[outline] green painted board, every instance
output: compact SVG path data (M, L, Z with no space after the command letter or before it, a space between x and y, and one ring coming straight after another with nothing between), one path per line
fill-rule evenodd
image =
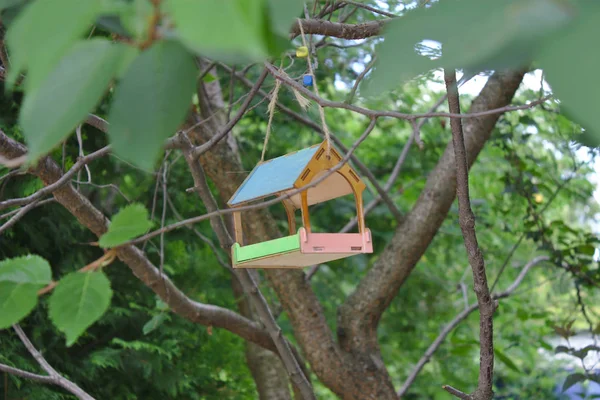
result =
M234 244L234 261L237 263L279 254L300 250L300 241L299 232L297 234L276 239L251 245L241 246L237 243Z

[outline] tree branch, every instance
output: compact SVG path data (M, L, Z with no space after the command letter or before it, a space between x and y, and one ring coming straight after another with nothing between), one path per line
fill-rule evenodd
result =
M289 86L297 90L304 95L324 107L345 109L370 117L390 117L410 121L425 118L439 117L455 119L476 118L519 110L532 108L547 101L554 96L549 95L524 105L516 106L506 106L465 114L458 113L434 112L409 114L392 111L381 111L373 110L341 102L332 101L321 98L292 79L279 73L275 67L271 64L265 63L268 70L274 77Z
M350 40L362 39L379 35L383 27L392 19L386 19L377 21L373 21L361 24L346 24L314 19L302 19L302 26L305 34L315 34L340 38ZM299 23L297 20L291 28L290 38L292 39L300 35Z
M51 381L46 383L52 383L61 387L73 394L82 400L95 400L95 399L74 383L60 375L45 359L39 351L34 346L17 323L13 328L26 348L38 363L48 374ZM29 374L28 378L38 380L36 381L41 381L42 376L33 374ZM34 379L31 375L35 375Z
M117 248L117 255L145 285L151 289L177 314L193 322L208 326L220 327L271 351L276 351L274 344L267 332L258 324L228 309L208 304L199 303L190 299L174 285L168 277L161 275L158 269L147 259L142 251L136 247L127 245ZM99 237L107 231L107 218L97 209L80 193L69 184L60 187L53 192L55 198L62 205L86 227ZM51 159L47 157L41 160L31 172L40 178L48 187L63 178L60 167ZM26 153L26 147L10 138L0 131L0 154L12 158L19 156Z
M31 195L23 198L12 199L0 202L0 210L13 206L18 206L31 203L56 190L69 182L72 176L90 162L109 153L111 147L107 146L84 157L80 157L76 163L71 168L68 172L63 175L55 182L43 188ZM40 163L44 163L43 159ZM1 135L4 135L3 131Z
M56 384L55 379L49 376L39 375L3 364L0 364L0 371L2 371L19 377L36 381L41 383L50 384Z
M478 387L471 397L475 400L490 400L493 396L493 375L494 357L493 334L493 316L496 306L490 294L483 255L478 244L475 228L475 217L470 204L468 180L468 165L461 119L450 119L455 159L459 220L469 261L473 272L474 287L480 311L480 366ZM455 71L446 70L444 75L448 96L449 112L460 114L460 106Z

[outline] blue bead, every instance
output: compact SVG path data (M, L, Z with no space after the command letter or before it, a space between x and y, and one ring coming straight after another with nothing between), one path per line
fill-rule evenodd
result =
M313 84L313 76L311 75L304 75L303 78L303 84L306 86L312 86Z

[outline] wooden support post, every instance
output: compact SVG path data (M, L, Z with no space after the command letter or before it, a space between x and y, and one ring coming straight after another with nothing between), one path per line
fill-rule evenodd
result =
M304 228L305 228L307 233L311 233L310 221L308 209L308 190L306 190L301 192L301 207L302 217Z
M362 190L358 191L355 191L355 197L357 213L357 218L359 233L362 233L361 234L365 232L365 225L364 214L363 205Z
M296 233L296 229L295 210L293 203L288 199L282 201L287 214L288 222L289 233L290 235L294 235Z
M244 244L243 236L243 232L241 216L241 212L235 212L233 213L234 225L234 233L236 242L241 246L245 245Z

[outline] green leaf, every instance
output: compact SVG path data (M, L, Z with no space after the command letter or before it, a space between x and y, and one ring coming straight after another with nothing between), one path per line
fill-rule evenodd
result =
M102 2L98 0L37 0L32 2L16 17L6 34L6 40L11 54L11 66L7 78L7 86L11 88L21 72L27 70L26 87L28 91L37 88L71 46L90 28L96 17L101 11Z
M74 344L78 337L91 325L102 316L109 306L112 295L109 279L101 272L76 272L63 277L51 295L49 302L49 316L56 327L66 334L68 347Z
M520 370L512 360L504 353L498 349L494 349L494 353L497 359L500 361L505 365L512 370L516 372L520 372Z
M165 313L161 313L156 315L146 323L143 327L143 335L147 335L159 327L164 321L168 319L168 315Z
M420 74L435 68L466 69L476 72L488 69L500 69L520 67L529 63L532 52L540 42L548 33L556 31L572 19L574 12L566 1L558 0L462 0L458 1L442 1L429 7L422 7L408 13L403 17L392 20L385 28L384 41L378 48L376 67L363 92L370 96L388 89L390 85L404 82ZM437 43L438 47L430 45Z
M579 373L575 373L568 376L565 381L562 388L563 393L565 391L574 385L579 382L585 381L587 377L583 374Z
M114 216L107 232L101 236L99 243L100 247L105 248L114 247L126 242L146 232L152 226L152 222L148 218L148 211L142 204L132 204L123 208Z
M232 0L223 2L212 0L206 1L166 0L165 8L174 20L178 35L186 46L198 54L202 54L211 58L228 62L248 60L260 61L266 58L268 54L264 27L265 21L264 17L266 6L264 0Z
M586 79L586 77L593 76L598 72L596 67L600 62L600 53L597 46L597 22L600 17L600 5L596 2L582 2L583 8L579 19L550 39L546 43L539 51L538 60L545 72L548 81L552 87L553 91L561 101L561 108L577 122L585 128L586 132L574 139L592 147L600 146L600 131L596 129L597 121L596 95L600 89L600 84L594 79Z
M149 23L148 22L152 17L154 10L151 2L147 0L133 0L119 13L121 22L126 30L136 38L139 40L145 39L148 34Z
M16 5L18 5L24 2L26 0L0 0L0 10L4 10L4 9L12 7Z
M37 303L37 291L46 285L51 281L51 269L47 261L38 256L27 255L29 256L7 259L0 262L0 329L4 329L18 322L32 311Z
M303 17L302 13L304 1L300 0L268 0L268 4L272 22L271 24L274 32L284 36L288 36L290 31L291 27L297 18Z
M44 286L50 282L51 278L51 270L47 261L40 257L35 255L29 255L25 256L4 260L0 262L0 281L7 281L17 283L23 283Z
M129 67L116 90L109 114L109 136L115 153L124 159L144 169L152 169L165 139L176 132L189 110L196 83L197 69L193 57L180 45L173 41L161 41L140 54Z
M40 156L46 153L63 140L82 122L103 96L110 81L114 77L126 51L126 45L115 44L103 39L94 39L78 43L63 57L37 90L26 94L20 114L20 120L29 148L28 156L30 161L34 161Z

